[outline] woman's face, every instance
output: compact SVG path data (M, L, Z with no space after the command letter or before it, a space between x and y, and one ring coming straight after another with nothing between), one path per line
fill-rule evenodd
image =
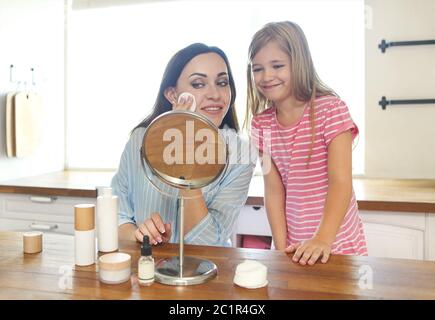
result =
M215 125L219 127L228 110L231 99L231 90L229 84L229 77L227 67L225 62L217 53L204 53L193 58L184 68L178 79L175 88L170 88L169 93L166 95L174 106L174 101L176 101L181 93L185 92L189 92L195 97L196 105L196 112L205 116L211 120Z

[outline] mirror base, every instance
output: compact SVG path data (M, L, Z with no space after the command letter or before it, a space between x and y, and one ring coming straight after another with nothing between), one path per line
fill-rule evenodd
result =
M183 271L180 275L180 268L179 257L166 258L158 261L155 270L155 281L167 285L178 285L182 286L187 285L193 285L205 283L213 278L217 275L217 267L212 261L186 256L185 255L183 263Z

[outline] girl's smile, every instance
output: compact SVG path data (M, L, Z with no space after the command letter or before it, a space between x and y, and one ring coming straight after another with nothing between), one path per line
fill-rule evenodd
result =
M265 91L269 91L274 89L281 85L282 85L282 83L278 83L276 84L260 84L260 87Z

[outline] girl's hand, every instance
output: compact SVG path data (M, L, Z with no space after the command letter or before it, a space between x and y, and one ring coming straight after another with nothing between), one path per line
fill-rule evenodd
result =
M297 263L298 261L301 265L305 265L308 263L310 265L314 265L320 257L322 257L321 262L325 264L328 260L331 252L331 246L333 245L326 241L314 237L313 239L304 242L298 243L295 245L291 245L287 248L285 250L286 253L291 253L296 252L293 256L292 260Z
M164 223L159 214L157 213L153 213L150 219L146 219L143 223L139 225L135 232L135 236L138 241L141 242L143 241L143 235L149 235L150 244L156 245L160 243L165 243L169 241L171 237L172 232L171 231L171 223Z

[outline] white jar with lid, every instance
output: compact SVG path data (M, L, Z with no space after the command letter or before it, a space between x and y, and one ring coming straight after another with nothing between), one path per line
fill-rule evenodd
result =
M131 275L131 257L129 254L118 252L114 253L111 253L100 256L98 260L99 264L99 280L104 283L109 284L117 284L125 282L129 280Z

